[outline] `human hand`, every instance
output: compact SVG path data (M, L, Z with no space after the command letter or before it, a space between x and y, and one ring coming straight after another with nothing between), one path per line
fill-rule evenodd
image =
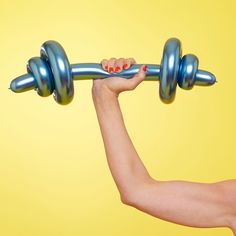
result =
M107 92L112 94L118 97L121 92L125 91L129 91L134 89L144 80L146 75L147 67L146 65L142 65L139 70L138 73L131 78L128 79L120 77L113 77L102 79L95 79L93 80L93 84L92 91L93 95L98 95L102 93ZM134 59L132 58L126 59L122 58L118 59L112 57L109 61L105 59L101 62L103 69L111 73L115 72L119 73L124 69L129 69L131 65L135 64L136 63Z

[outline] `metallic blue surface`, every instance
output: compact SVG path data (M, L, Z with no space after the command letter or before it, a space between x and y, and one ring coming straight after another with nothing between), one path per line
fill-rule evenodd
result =
M179 70L178 79L178 84L181 88L186 89L191 89L193 86L195 82L195 76L198 69L198 59L195 55L189 54L187 55L186 55L182 58Z
M37 85L34 76L30 74L24 74L11 81L10 88L13 91L17 93L25 92L36 88Z
M41 58L35 57L29 60L27 68L29 73L18 77L11 82L10 87L11 90L17 93L24 92L35 88L40 96L49 96L53 91L55 100L60 104L66 105L72 101L74 92L73 84L73 80L85 80L98 79L117 76L115 77L132 78L137 72L142 64L133 64L130 68L119 73L110 74L102 68L101 64L93 63L87 63L73 64L70 66L68 59L64 50L60 44L54 41L46 41L41 48ZM163 56L161 65L147 64L146 81L155 81L160 80L160 89L159 91L161 100L166 103L170 103L174 100L177 82L182 89L190 89L194 85L208 86L212 85L216 82L216 78L212 73L198 69L198 60L196 56L189 54L185 56L181 59L181 44L179 40L175 38L171 38L166 43L163 52Z
M196 76L195 81L195 85L205 86L206 85L213 85L216 81L216 80L215 76L211 73L207 71L202 70L198 70L196 73L195 78Z
M45 61L38 57L33 57L35 58L32 58L28 61L27 68L28 73L33 75L35 79L36 85L36 89L39 95L45 97L50 95L51 94L52 94L54 88L53 83L52 75L48 66L47 67L47 63Z
M159 91L160 97L164 103L170 103L174 100L177 82L178 76L178 72L180 64L181 44L179 40L178 39L170 38L166 43L164 47L163 55L161 65L160 79L161 77Z
M129 79L133 77L138 71L140 67L143 64L135 64L131 66L128 70L123 70L122 72L118 73L112 73L112 74L102 69L101 64L93 63L81 63L79 64L75 64L71 65L72 70L72 74L73 80L87 80L104 78L117 76ZM148 64L148 69L146 73L146 79L144 80L155 81L159 80L160 70L160 66L158 65Z
M42 45L41 50L41 58L45 60L48 64L51 69L51 70L54 80L53 80L55 88L54 93L54 97L56 101L60 104L65 105L71 102L73 98L74 92L74 90L72 78L70 65L68 59L64 50L60 44L54 41L47 41ZM50 73L49 71L48 69L48 73ZM48 79L50 80L50 76ZM44 69L47 70L47 68Z

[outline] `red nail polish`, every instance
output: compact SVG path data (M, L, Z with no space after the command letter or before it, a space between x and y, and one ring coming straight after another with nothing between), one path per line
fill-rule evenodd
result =
M110 67L109 69L109 73L113 73L114 71L113 67Z
M146 72L147 71L147 67L146 64L143 68L143 71Z
M120 71L121 69L118 65L115 69L116 72Z
M108 68L107 64L105 67L105 70L109 69Z
M125 70L128 66L128 64L124 64L123 67Z

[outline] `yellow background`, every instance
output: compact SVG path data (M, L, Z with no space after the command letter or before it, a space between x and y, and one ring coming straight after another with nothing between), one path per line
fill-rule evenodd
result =
M162 104L158 96L159 82L144 82L134 91L121 94L120 102L128 130L137 150L152 176L161 180L179 179L192 181L211 182L235 178L236 156L235 93L236 81L235 77L236 33L236 4L235 0L215 1L191 1L187 0L173 1L142 0L136 1L116 1L68 0L14 1L0 0L0 78L0 105L1 109L0 128L0 236L69 236L82 235L123 236L186 235L223 236L232 235L229 229L197 229L180 226L162 221L154 218L120 203L119 195L108 169L99 128L91 97L91 89L92 81L75 81L75 98L69 106L60 106L51 98L41 98L33 91L22 94L15 94L7 89L12 79L26 72L25 65L29 57L38 56L40 47L43 42L50 39L58 40L65 49L71 63L88 62L100 62L102 58L119 57L133 57L140 63L160 63L164 43L170 37L177 37L182 41L183 53L194 53L200 58L200 68L208 70L215 74L219 83L209 88L195 87L190 92L178 89L175 101L170 105Z

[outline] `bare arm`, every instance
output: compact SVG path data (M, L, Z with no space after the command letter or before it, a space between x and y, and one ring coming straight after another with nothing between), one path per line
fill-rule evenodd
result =
M93 99L104 143L107 158L110 170L120 193L122 202L132 206L158 218L184 225L196 227L233 227L236 211L236 181L234 180L211 184L195 183L180 181L158 181L151 178L138 155L134 147L126 129L118 101L118 96L121 91L130 90L134 89L145 77L145 72L141 68L139 74L134 78L125 85L124 84L127 80L120 78L114 78L98 81L94 81L93 90Z

